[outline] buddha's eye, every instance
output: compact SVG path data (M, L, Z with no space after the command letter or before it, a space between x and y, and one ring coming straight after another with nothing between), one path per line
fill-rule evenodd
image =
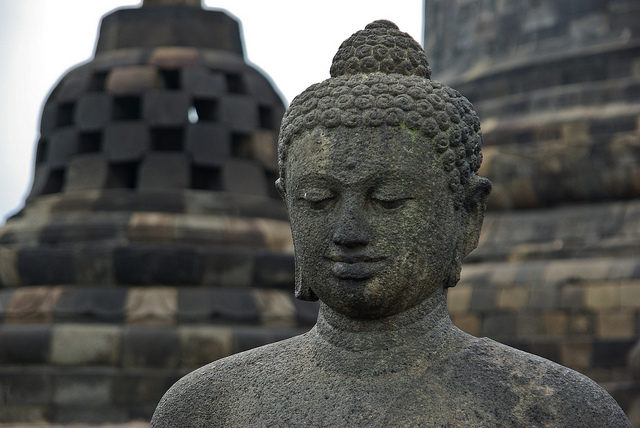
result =
M405 205L408 200L414 199L410 197L377 197L373 196L372 200L374 204L384 209L389 210L399 208Z
M311 209L316 210L321 210L328 207L332 203L335 198L334 194L332 192L324 190L312 190L303 192L301 196L298 199L302 201L308 205Z

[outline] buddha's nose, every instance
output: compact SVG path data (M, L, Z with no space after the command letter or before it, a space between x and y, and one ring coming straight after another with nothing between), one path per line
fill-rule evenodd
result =
M332 237L333 243L339 246L350 248L365 246L369 243L369 228L364 214L358 203L353 202L344 203Z

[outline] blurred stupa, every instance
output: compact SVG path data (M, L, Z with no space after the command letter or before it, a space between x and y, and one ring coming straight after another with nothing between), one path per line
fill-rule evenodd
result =
M473 103L480 116L485 141L482 174L489 177L494 185L478 249L471 254L463 271L462 283L449 293L449 308L457 325L473 334L485 335L583 372L607 388L637 426L640 422L640 386L632 381L626 359L640 332L640 4L634 0L593 1L573 0L499 1L427 0L425 40L435 78L455 87Z
M182 375L214 359L296 334L315 321L316 305L294 301L292 246L286 212L273 184L277 177L276 138L284 107L281 99L265 75L245 62L238 21L223 12L202 9L199 0L145 1L141 8L119 9L103 17L93 60L69 70L54 87L43 107L33 186L23 209L0 228L0 378L1 392L0 421L123 421L138 418L148 419L164 391Z

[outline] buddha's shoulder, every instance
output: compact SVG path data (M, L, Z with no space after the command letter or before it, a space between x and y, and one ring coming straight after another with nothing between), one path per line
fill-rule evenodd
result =
M266 377L277 375L274 371L285 371L295 365L295 357L307 341L306 334L238 353L213 362L189 373L177 381L163 396L156 409L151 424L153 428L183 426L212 426L213 421L219 419L217 425L224 425L223 419L228 412L233 396L238 393L238 388L256 382L264 382ZM242 379L242 386L237 382Z
M448 369L458 373L468 373L465 383L488 397L511 396L514 403L513 411L522 413L523 417L537 423L547 420L551 420L564 426L582 426L619 427L630 426L628 419L615 400L600 386L589 378L573 370L538 356L515 349L487 338L478 339L462 353L452 360Z
M488 338L480 338L475 340L468 346L452 361L453 365L464 365L474 372L492 376L494 380L504 384L530 384L575 386L592 388L603 390L597 384L587 377L573 370L544 358L511 347Z

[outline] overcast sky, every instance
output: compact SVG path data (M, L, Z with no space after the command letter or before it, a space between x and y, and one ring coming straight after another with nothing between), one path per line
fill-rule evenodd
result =
M0 225L5 217L21 207L30 188L33 172L33 158L42 105L49 91L67 69L92 57L100 17L115 8L138 6L141 1L131 0L0 0ZM269 75L288 102L308 86L329 77L330 62L340 43L351 34L375 19L390 19L421 43L422 36L423 0L330 0L316 1L292 0L206 0L206 7L225 10L240 20L247 59Z

